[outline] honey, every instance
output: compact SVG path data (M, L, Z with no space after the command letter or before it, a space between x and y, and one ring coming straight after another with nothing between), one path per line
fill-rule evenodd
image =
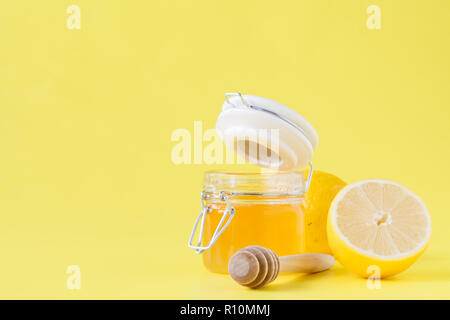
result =
M213 246L203 254L203 261L206 267L211 271L215 272L226 273L228 262L232 255L240 249L250 245L257 245L270 248L279 256L303 253L305 245L304 240L304 218L301 210L299 200L291 203L266 204L262 203L256 204L233 204L236 214L231 224L224 232ZM220 220L225 209L223 204L216 203L211 205L212 211L206 216L205 225L205 241L209 242Z
M204 219L203 223L201 244L203 255L203 262L207 269L213 272L226 273L229 260L234 253L243 248L250 245L257 245L271 249L279 256L303 253L307 252L305 219L301 204L305 190L304 174L298 172L282 173L256 173L236 174L230 173L210 172L205 174L205 184L202 196L204 200L203 205L205 209L200 221ZM222 230L219 236L216 234Z

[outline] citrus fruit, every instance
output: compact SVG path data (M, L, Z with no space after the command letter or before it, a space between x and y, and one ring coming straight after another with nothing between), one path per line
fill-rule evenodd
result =
M339 178L331 174L320 171L314 171L312 177L309 188L302 203L302 210L304 214L304 225L307 232L303 232L304 236L304 252L315 253L319 253L332 254L328 244L326 227L327 225L327 218L329 209L332 201L336 195L346 184L346 183Z
M329 244L336 259L346 268L364 277L371 277L384 278L406 270L423 253L429 240L431 232L431 221L427 210L420 198L404 187L394 182L379 180L365 180L345 187L336 196L331 205L328 217L327 231Z

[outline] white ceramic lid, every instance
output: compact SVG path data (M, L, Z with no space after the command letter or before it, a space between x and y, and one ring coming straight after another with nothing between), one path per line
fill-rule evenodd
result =
M228 147L232 148L238 155L251 163L284 171L288 171L305 167L311 159L318 144L318 135L309 122L293 110L279 103L265 98L249 95L241 95L237 93L225 94L226 100L223 105L223 109L217 120L216 127L218 133Z

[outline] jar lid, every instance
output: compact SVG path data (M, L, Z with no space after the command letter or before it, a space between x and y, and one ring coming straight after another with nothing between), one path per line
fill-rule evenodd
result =
M261 97L236 93L226 93L222 111L218 118L216 125L217 132L228 147L233 149L236 154L251 163L264 167L273 168L282 171L289 171L303 168L309 163L318 144L318 135L309 122L293 110L277 102Z

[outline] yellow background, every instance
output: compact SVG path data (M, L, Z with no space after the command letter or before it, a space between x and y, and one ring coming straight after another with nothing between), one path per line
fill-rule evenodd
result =
M113 1L108 0L30 1L4 1L0 6L0 260L0 298L185 298L302 299L325 298L450 298L450 214L449 210L450 118L450 1L362 0L331 1L193 0ZM383 282L381 290L367 290L366 282L337 265L325 273L308 276L286 276L261 291L252 291L241 288L226 276L207 273L197 255L187 248L187 239L198 210L203 172L222 166L194 165L174 165L171 160L171 133L178 128L193 130L193 120L203 120L205 129L213 127L227 91L237 91L271 98L295 109L313 124L321 139L313 160L317 169L328 171L351 183L366 178L384 178L402 183L423 198L433 218L433 234L429 249L408 271ZM373 3L381 7L382 30L368 30L366 8ZM81 30L68 30L66 8L72 3L81 7ZM78 265L81 269L81 290L66 289L67 265Z

